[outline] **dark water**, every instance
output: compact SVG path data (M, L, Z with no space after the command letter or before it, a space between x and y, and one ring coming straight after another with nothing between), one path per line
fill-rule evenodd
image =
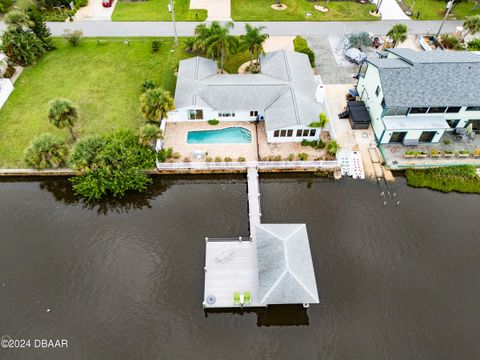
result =
M408 188L400 178L394 186L400 205L390 202L385 208L374 183L346 179L338 182L309 177L261 178L263 222L307 222L321 303L308 308L308 326L265 326L260 314L204 314L201 304L203 295L204 237L248 235L246 181L242 178L166 178L157 181L150 194L130 197L123 201L90 208L75 199L64 181L0 182L0 334L16 339L69 339L67 350L0 350L0 359L242 359L480 359L480 196L449 194ZM287 309L285 315L273 319L287 319L291 312Z

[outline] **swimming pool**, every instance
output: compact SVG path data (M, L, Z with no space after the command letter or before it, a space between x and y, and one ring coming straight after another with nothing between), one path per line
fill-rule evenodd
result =
M187 143L190 144L242 144L251 143L252 139L251 131L242 127L229 127L224 129L214 130L189 131L187 135Z

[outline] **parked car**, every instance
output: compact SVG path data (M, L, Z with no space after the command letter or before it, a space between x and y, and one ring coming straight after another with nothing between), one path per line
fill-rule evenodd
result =
M112 6L113 0L102 0L102 5L103 7L108 8Z

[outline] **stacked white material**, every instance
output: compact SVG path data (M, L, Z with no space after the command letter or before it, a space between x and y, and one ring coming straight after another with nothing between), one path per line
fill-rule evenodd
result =
M351 155L349 151L344 150L340 150L337 154L337 159L339 160L340 164L341 174L344 175L351 176L350 172L351 170L351 160L350 162Z
M350 176L355 179L365 179L365 175L361 156L361 153L357 151L353 151L350 158L351 159L350 164Z

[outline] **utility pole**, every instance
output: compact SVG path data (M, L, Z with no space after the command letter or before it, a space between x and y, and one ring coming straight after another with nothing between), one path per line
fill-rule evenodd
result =
M454 5L455 0L450 0L447 4L447 10L444 18L440 26L436 35L437 39L438 39L439 36L446 20L450 13Z
M172 20L174 31L174 35L175 39L174 42L177 47L178 45L178 37L176 27L174 11L174 2L173 0L169 0L169 4L168 6L170 11L172 15Z

